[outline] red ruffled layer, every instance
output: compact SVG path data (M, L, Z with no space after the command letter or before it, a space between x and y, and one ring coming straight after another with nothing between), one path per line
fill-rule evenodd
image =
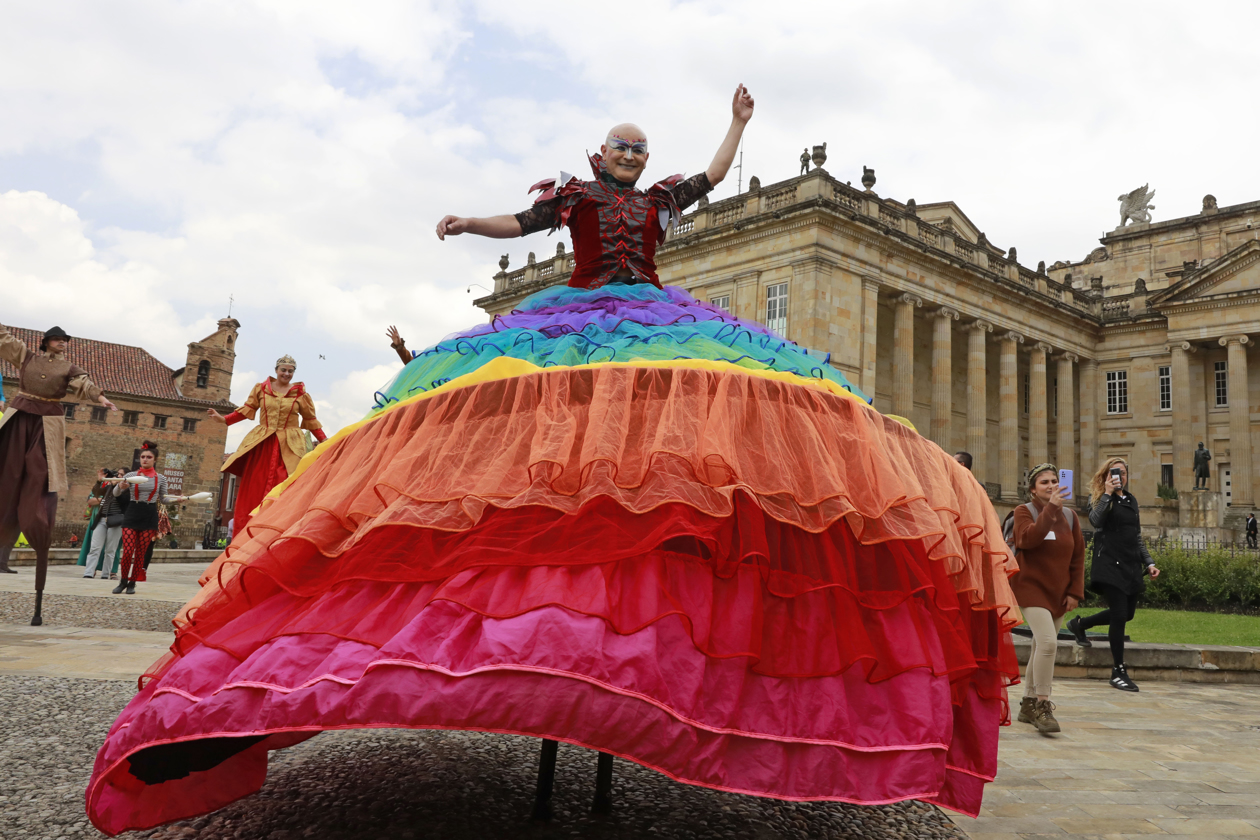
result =
M963 675L977 668L1014 672L1014 654L998 611L978 609L955 592L943 563L929 560L921 543L898 541L862 547L843 519L818 535L766 518L745 494L736 494L734 515L719 520L680 504L664 505L632 519L609 499L596 499L575 516L549 509L525 508L493 511L475 530L453 533L398 526L377 529L336 559L323 557L306 540L281 540L263 557L223 584L222 601L190 613L174 649L183 654L202 644L220 647L242 660L268 639L287 634L326 633L376 646L384 645L430 600L450 600L489 617L511 617L553 604L606 620L617 633L631 633L668 615L682 615L691 629L692 643L710 657L743 657L752 671L777 676L817 676L840 673L860 661L870 680L882 680L911 668L926 667L939 675ZM348 590L337 585L346 580L418 584Z

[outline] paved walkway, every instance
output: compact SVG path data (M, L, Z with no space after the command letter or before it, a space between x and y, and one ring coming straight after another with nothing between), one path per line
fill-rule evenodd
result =
M1029 725L1016 723L1001 732L998 781L988 786L980 819L954 816L955 823L974 838L997 840L1050 837L1113 840L1150 836L1210 838L1260 836L1260 686L1146 681L1137 695L1121 692L1098 680L1058 680L1055 687L1056 714L1065 729L1059 736L1041 736ZM0 624L0 673L103 679L134 679L169 648L171 633L166 633ZM151 566L151 580L132 597L183 602L195 592L202 564ZM51 567L47 590L66 595L109 596L109 587L105 581L83 579L77 567ZM29 591L30 575L0 575L0 591Z
M972 837L987 840L1052 837L1117 839L1143 836L1260 837L1260 686L1143 682L1139 694L1124 693L1096 680L1056 680L1053 697L1063 732L1055 736L1041 736L1030 725L1017 723L1001 731L998 780L987 788L980 819L955 816L953 821Z
M201 563L171 564L152 564L147 572L148 580L138 585L136 594L128 598L179 602L183 604L199 591L198 579L208 564ZM62 595L108 597L118 581L110 582L97 577L90 579L83 577L83 567L75 565L49 566L45 592ZM18 567L18 574L0 574L0 591L31 593L34 587L34 567Z

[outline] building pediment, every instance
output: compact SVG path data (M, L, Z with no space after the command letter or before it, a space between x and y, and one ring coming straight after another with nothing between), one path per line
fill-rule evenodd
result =
M1160 309L1201 302L1210 302L1232 297L1260 296L1260 241L1250 240L1217 260L1186 273L1174 284L1152 296L1150 302L1151 307Z

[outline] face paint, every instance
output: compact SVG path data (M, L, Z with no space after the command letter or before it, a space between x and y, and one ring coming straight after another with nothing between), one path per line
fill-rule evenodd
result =
M606 144L609 150L617 154L624 155L628 150L631 154L638 155L642 155L647 154L648 150L647 140L637 140L633 141L614 135L610 135L607 140Z

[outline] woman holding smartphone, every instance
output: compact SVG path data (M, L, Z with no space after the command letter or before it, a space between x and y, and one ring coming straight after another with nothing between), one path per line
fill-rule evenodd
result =
M1011 581L1013 591L1032 634L1033 641L1024 679L1024 693L1017 720L1034 725L1040 733L1057 733L1062 729L1053 715L1054 705L1050 702L1058 631L1065 614L1076 608L1084 596L1084 540L1078 517L1063 504L1071 488L1060 487L1058 472L1052 463L1035 466L1029 473L1029 490L1033 501L1014 509L1014 534L1020 571Z
M1091 482L1090 521L1095 530L1090 588L1099 593L1107 602L1107 609L1086 618L1074 617L1067 625L1078 645L1089 647L1091 643L1086 636L1087 629L1104 624L1108 626L1109 643L1113 659L1112 686L1121 690L1136 692L1139 688L1128 675L1124 659L1125 626L1134 616L1138 599L1145 589L1144 576L1158 577L1159 571L1141 538L1138 501L1128 489L1128 469L1126 460L1113 458L1105 462L1094 475Z

